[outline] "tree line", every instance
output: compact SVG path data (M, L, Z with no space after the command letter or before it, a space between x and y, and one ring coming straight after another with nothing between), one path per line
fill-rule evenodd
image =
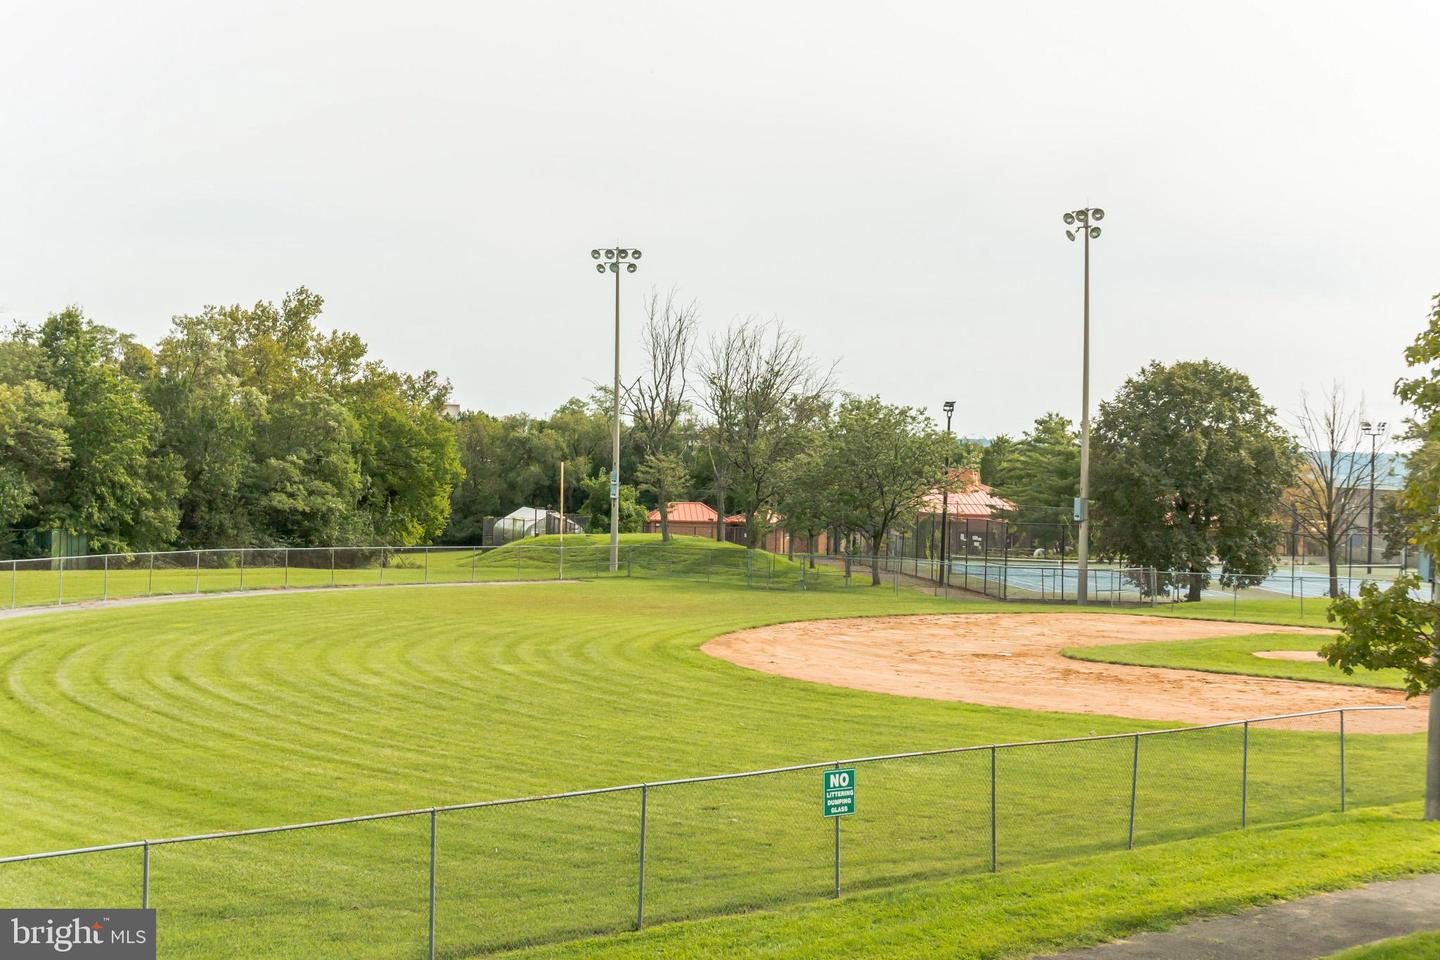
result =
M301 287L276 303L207 308L198 314L174 317L169 333L152 348L68 308L35 325L17 325L0 340L0 524L10 532L4 548L13 555L40 551L36 536L58 531L85 536L92 551L126 552L181 547L388 543L412 545L438 537L449 523L451 491L462 475L453 427L440 416L450 388L431 371L415 376L390 370L352 333L320 331L321 297Z
M566 463L564 503L597 530L608 528L612 396L607 386L567 401L545 417L465 412L453 422L443 416L450 386L431 371L412 375L388 369L355 334L320 329L322 298L301 287L279 302L205 309L173 320L169 333L152 348L67 308L35 326L18 325L0 340L0 521L11 531L10 554L39 549L26 532L59 530L87 536L92 550L131 551L172 547L453 543L481 543L485 520L522 506L558 507L561 463ZM869 553L882 552L891 533L910 524L935 489L969 483L970 471L1020 508L1004 520L1065 533L1079 485L1079 438L1073 423L1058 413L1043 414L1024 435L974 442L950 437L922 410L840 391L833 370L779 321L745 317L706 334L695 303L654 291L645 299L638 375L622 385L621 530L639 531L652 507L668 540L670 501L696 498L744 519L747 543L757 543L781 518L791 536L811 540L826 531ZM1287 533L1302 527L1333 547L1355 521L1363 496L1359 443L1363 412L1333 386L1288 429L1244 374L1210 361L1148 364L1101 404L1093 428L1091 510L1097 555L1164 570L1208 574L1218 561L1224 585L1249 583L1270 572ZM1392 510L1381 523L1404 525Z

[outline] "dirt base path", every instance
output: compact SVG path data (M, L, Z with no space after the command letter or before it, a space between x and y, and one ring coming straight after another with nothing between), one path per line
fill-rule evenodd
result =
M1414 732L1426 729L1426 698L1406 702L1402 692L1341 685L1078 661L1060 654L1068 647L1280 633L1328 636L1327 630L1127 615L1043 613L911 616L799 622L747 630L718 637L702 646L706 653L746 667L788 677L884 693L986 705L1200 724L1345 706L1404 705L1410 709L1353 716L1355 732Z

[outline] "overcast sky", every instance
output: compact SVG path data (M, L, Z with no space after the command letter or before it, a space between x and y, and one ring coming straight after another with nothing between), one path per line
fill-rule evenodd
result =
M782 3L77 3L0 0L0 319L35 321L68 304L152 342L173 316L213 304L275 299L302 283L327 298L326 324L359 332L392 367L440 370L466 408L540 413L610 377L611 286L593 270L589 249L616 241L645 251L640 273L625 277L626 373L634 373L640 295L653 285L696 299L711 330L747 314L781 318L838 370L845 388L932 409L955 397L958 434L1019 432L1046 409L1079 417L1081 249L1065 240L1060 214L1089 202L1108 213L1093 249L1093 392L1098 401L1147 361L1208 357L1246 371L1281 412L1294 410L1301 390L1339 379L1384 419L1403 415L1389 393L1440 282L1440 4L1351 2L918 4Z

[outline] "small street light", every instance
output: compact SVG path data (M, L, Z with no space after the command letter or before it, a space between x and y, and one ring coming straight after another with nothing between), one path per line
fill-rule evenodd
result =
M1370 459L1369 496L1367 530L1367 550L1366 571L1367 575L1372 574L1373 558L1376 484L1376 454L1378 438L1385 435L1388 426L1386 422L1373 423L1365 419L1361 424L1363 434L1370 437L1372 445Z
M940 584L944 587L948 582L948 490L950 471L950 461L952 430L951 426L953 413L955 408L955 401L947 400L941 405L946 417L946 428L947 440L942 488L942 510L940 554Z

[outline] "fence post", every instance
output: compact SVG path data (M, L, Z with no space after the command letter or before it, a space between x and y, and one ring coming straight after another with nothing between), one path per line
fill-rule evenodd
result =
M200 553L197 549L195 552L195 594L200 594Z
M475 580L476 559L480 550L477 546L472 552L472 559L470 575L470 580L473 584ZM562 555L562 565L563 563L563 553Z
M288 546L283 549L283 586L288 589Z
M1140 741L1140 737L1138 733L1134 736L1133 743L1132 768L1132 787L1130 797L1129 820L1127 844L1127 849L1133 849L1134 843L1137 788L1138 790L1138 760Z
M1242 828L1247 827L1248 817L1248 744L1249 720L1243 723L1242 734L1242 791L1241 824Z
M430 547L426 544L424 558L424 581L427 585L429 581L428 576L429 567Z
M144 841L142 851L142 888L141 909L148 909L149 895L150 851L150 846L148 841Z
M383 586L384 582L385 556L385 549L383 545L380 549L379 565L378 563L379 572L378 581L379 585Z
M153 596L153 580L155 557L155 553L151 552L149 556L149 570L147 586L147 597Z
M1237 581L1232 590L1232 620L1238 619L1238 595L1239 583Z
M633 577L633 558L635 549L634 545L630 545L627 549L627 570L626 577Z
M108 600L108 553L103 558L102 583L102 601Z
M64 559L63 557L59 559L57 591L57 606L63 604L63 583Z
M12 581L10 595L10 608L13 610L16 606L16 587L18 568L18 561L12 561Z
M841 894L841 857L840 816L833 816L834 844L834 897L838 899ZM833 765L837 769L841 768L838 761Z
M1340 795L1340 812L1346 812L1346 775L1345 752L1345 711L1343 707L1339 712L1339 773Z
M239 555L240 584L239 588L243 593L244 587L245 559L245 552L244 548L240 548Z
M991 854L991 873L996 872L998 868L997 806L996 800L997 790L997 749L994 745L990 747L990 826Z
M428 897L428 960L434 960L436 953L436 895L437 891L436 870L436 855L437 811L433 807L430 812L429 886Z
M335 574L335 549L330 547L331 571L330 586L334 588L336 579Z
M641 784L641 808L639 840L638 873L638 886L636 930L643 928L644 910L647 824L648 784Z

